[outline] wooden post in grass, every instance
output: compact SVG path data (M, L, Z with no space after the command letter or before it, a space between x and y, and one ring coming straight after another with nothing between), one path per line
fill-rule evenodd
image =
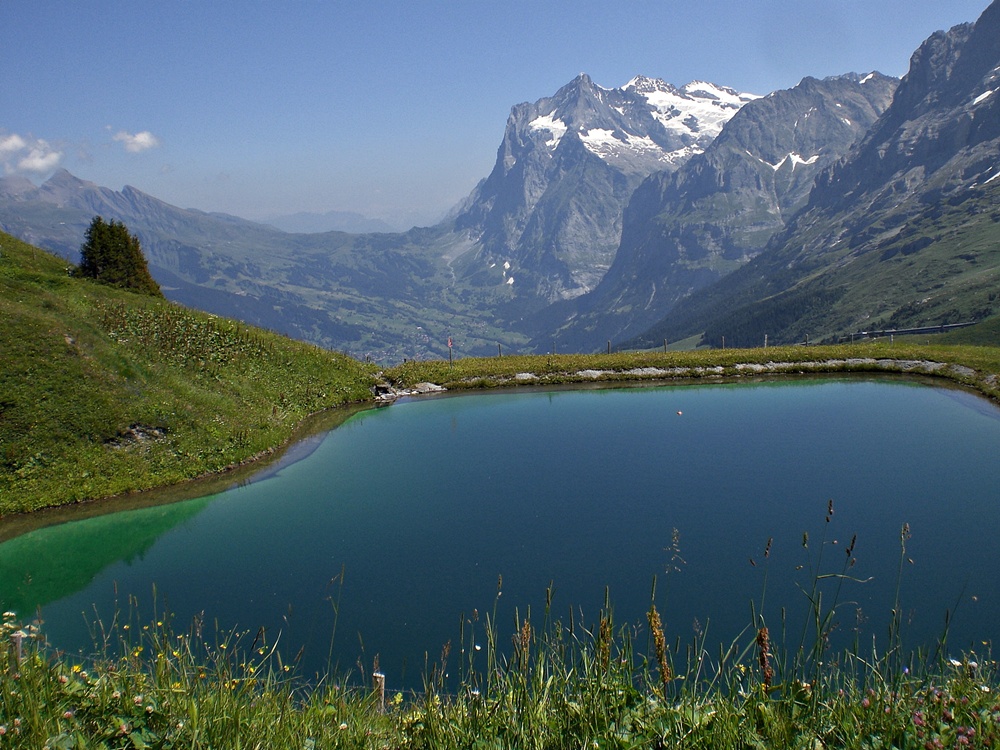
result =
M18 667L23 659L23 640L26 634L23 630L18 630L10 635L11 654L10 665L12 670L16 672Z
M610 356L611 352L611 342L609 339L607 342L607 352Z
M502 358L502 346L499 342L498 344L498 357L501 358Z
M664 352L666 355L668 347L668 342L666 338L664 338L663 342L663 346Z
M452 350L453 342L451 337L448 338L449 362L449 368L453 367L453 359Z
M373 682L373 689L375 693L379 712L385 714L385 675L382 673L377 671L372 674Z

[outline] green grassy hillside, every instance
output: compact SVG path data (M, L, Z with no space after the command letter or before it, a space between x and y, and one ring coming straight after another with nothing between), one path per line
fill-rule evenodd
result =
M304 416L329 407L370 398L371 370L354 359L228 320L69 276L65 261L0 232L0 515L98 498L177 482L237 465L283 444Z

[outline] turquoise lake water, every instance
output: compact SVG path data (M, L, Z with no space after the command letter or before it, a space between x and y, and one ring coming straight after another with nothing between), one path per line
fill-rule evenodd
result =
M689 640L698 629L726 642L750 623L750 603L760 601L767 575L766 615L774 630L783 606L793 621L805 614L812 570L841 573L851 537L857 535L850 575L870 581L841 589L837 637L884 638L898 578L901 526L910 524L901 586L907 645L932 644L942 631L946 609L955 613L950 642L955 653L999 635L1000 589L994 578L1000 515L1000 409L974 395L908 380L826 378L753 383L495 393L414 400L363 412L310 444L311 454L256 481L211 497L108 515L45 528L0 544L0 605L26 614L40 607L51 642L71 650L88 647L84 620L110 617L134 596L145 619L153 617L153 592L183 630L196 614L224 629L266 630L288 656L301 651L305 671L325 669L331 656L343 669L378 658L390 684L419 684L427 653L433 662L445 642L458 639L460 618L497 609L501 634L514 633L514 607L538 621L551 583L553 616L593 623L609 589L617 621L644 624L653 577L657 576L657 604L671 637ZM769 559L762 556L769 537L774 539ZM339 601L337 628L333 637L334 602ZM679 559L670 548L676 530Z

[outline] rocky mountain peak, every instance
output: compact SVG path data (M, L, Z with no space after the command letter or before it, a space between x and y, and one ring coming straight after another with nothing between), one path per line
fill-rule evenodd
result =
M16 174L0 177L0 195L15 197L34 191L36 187L30 179L22 175Z
M896 203L933 177L937 190L961 190L998 174L994 156L1000 137L1000 0L995 0L974 24L960 24L946 32L938 31L925 40L911 57L909 70L901 82L888 109L849 158L818 180L811 202L828 207L854 201L864 192Z
M619 88L602 88L583 72L551 96L513 106L493 171L463 206L455 219L456 228L468 232L478 246L479 269L473 273L491 276L482 270L502 268L510 273L493 272L493 282L510 294L546 301L577 296L594 287L607 269L620 239L621 214L628 197L641 180L654 173L675 170L696 154L702 153L743 105L757 97L700 80L679 88L660 79L638 76Z

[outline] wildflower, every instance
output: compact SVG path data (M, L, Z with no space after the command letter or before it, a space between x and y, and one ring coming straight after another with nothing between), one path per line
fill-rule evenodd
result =
M66 710L63 714L63 718L68 720L69 719L73 718L73 711L70 710Z
M137 695L133 697L133 701L134 705L138 706L142 704L143 700L143 696L141 695Z
M7 731L7 729L5 725L0 725L0 736L5 735Z
M869 698L865 697L861 702L861 704L863 708L867 708L870 706L870 702Z
M80 673L82 669L81 665L75 663L72 667L72 671L75 675Z
M343 722L339 725L339 729L342 730L346 730L348 727L347 723Z
M59 683L61 684L65 684L68 682L68 678L64 675L60 675L58 679Z

